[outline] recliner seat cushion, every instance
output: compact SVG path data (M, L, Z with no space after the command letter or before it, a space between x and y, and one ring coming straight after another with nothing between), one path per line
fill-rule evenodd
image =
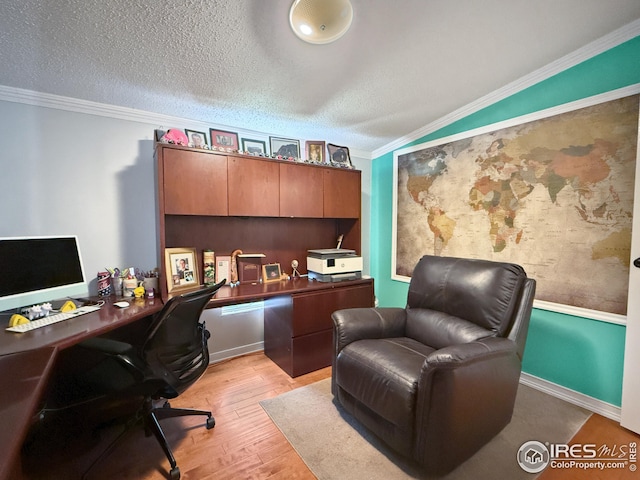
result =
M350 344L341 351L336 362L335 372L337 384L352 396L363 402L372 410L385 419L403 429L412 430L415 419L416 397L421 370L426 358L434 349L413 339L404 337L381 339L368 339L356 341Z

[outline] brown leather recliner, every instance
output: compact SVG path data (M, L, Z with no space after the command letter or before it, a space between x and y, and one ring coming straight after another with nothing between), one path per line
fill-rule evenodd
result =
M340 310L333 313L334 329L334 350L332 380L332 392L344 409L396 451L417 461L428 473L445 474L469 458L504 428L511 421L521 369L521 364L536 285L519 265L481 260L424 256L415 267L409 289L406 308L363 308Z

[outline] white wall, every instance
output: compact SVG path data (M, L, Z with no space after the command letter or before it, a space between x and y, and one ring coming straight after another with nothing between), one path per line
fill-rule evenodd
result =
M161 128L162 118L156 123L123 119L116 108L110 117L107 108L101 109L100 114L80 113L63 102L60 109L13 102L0 99L0 129L5 135L0 153L0 236L23 236L73 234L78 236L91 294L97 294L96 273L106 267L136 267L148 270L158 267L155 163L153 135L155 128ZM214 337L210 343L212 357L220 359L261 348L263 337L262 313L252 312L223 316L215 309L205 314ZM362 253L365 264L364 274L369 274L370 161L363 158L351 158L357 168L362 170ZM204 130L200 122L164 126ZM250 138L262 139L252 131ZM268 142L268 133L261 137Z
M351 160L356 169L361 170L361 188L362 192L361 197L361 235L362 239L361 248L361 252L356 252L363 257L363 274L370 275L370 243L371 205L371 169L372 163L370 159L352 156Z
M103 117L7 102L0 102L0 127L6 136L0 151L0 165L2 172L0 187L0 236L78 234L87 276L96 294L96 273L107 266L153 268L157 265L155 190L153 149L153 126Z

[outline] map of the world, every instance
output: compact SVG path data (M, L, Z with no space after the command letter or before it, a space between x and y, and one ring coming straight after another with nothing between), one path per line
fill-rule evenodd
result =
M518 263L537 281L536 300L625 315L627 303L639 106L638 94L467 137L459 136L406 149L396 154L395 270L395 278L408 279L417 261L424 254L485 259Z

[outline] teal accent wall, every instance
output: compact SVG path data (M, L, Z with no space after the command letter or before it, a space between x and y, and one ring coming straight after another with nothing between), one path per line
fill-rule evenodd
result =
M617 406L621 404L625 327L609 323L534 308L523 363L524 372ZM455 134L631 85L640 83L640 40L639 36L453 123L402 147L413 145ZM376 283L376 294L380 306L405 306L408 284L391 280L393 161L393 153L388 153L374 159L372 168L371 247L371 273Z

